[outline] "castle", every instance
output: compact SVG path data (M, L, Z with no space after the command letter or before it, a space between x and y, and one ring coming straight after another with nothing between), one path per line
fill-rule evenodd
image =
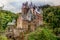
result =
M18 18L17 19L17 26L18 30L19 28L23 29L27 31L28 30L33 31L40 25L42 25L43 21L43 17L41 13L41 11L39 7L34 5L33 5L32 1L29 5L28 2L24 3L23 2L22 8L22 12Z
M9 38L15 40L24 40L24 34L26 33L27 35L27 33L35 31L37 27L43 24L43 18L42 13L39 7L34 5L33 5L32 1L31 4L28 4L28 2L25 3L23 3L22 7L22 11L19 15L16 22L14 23L17 25L13 25L12 22L10 26L10 23L8 29L7 27L6 36ZM20 34L21 32L22 34L23 35ZM13 27L16 26L15 28Z

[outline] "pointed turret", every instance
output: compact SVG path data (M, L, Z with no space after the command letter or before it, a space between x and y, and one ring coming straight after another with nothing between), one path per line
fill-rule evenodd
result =
M22 9L23 14L26 14L28 11L29 7L28 6L28 2L25 2L24 4L23 2Z

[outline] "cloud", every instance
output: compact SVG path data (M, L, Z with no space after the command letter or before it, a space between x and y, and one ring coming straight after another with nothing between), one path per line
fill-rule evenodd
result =
M60 5L60 0L45 0L46 3L51 5L55 5L54 6Z
M9 10L15 12L19 12L21 8L23 2L29 1L28 2L30 3L32 1L34 4L39 5L37 4L41 5L45 4L56 5L54 6L59 5L60 5L60 0L4 0L0 0L0 5L1 7L4 3L5 8L4 6L4 10Z
M4 4L4 5L8 3L7 0L0 0L1 5Z
M4 10L9 10L15 12L16 8L13 6L9 4L8 4L4 6Z
M2 7L2 6L7 4L8 3L7 0L0 0L0 7Z

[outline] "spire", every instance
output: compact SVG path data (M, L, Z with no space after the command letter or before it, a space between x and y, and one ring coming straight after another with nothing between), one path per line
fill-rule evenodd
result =
M28 6L28 2L24 2L26 3L23 3L22 8L26 8Z
M33 3L31 2L29 6L31 7L29 8L33 8Z

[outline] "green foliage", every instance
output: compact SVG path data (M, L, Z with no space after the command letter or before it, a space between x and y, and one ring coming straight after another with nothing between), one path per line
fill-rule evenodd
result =
M55 34L56 32L56 35L60 34L60 28L55 28L54 31Z
M12 12L3 10L0 10L0 30L3 29L5 29L7 27L7 23L13 21L11 20L16 19L17 15Z
M60 7L47 7L49 8L44 8L43 11L43 17L44 21L45 21L50 25L48 26L52 26L53 29L59 27L60 27L59 23L60 25Z
M7 37L3 35L3 37L1 34L0 39L1 40L8 40Z
M57 37L57 40L60 40L60 37Z
M56 34L58 36L60 34L60 7L58 6L55 7L55 6L51 7L45 8L43 10L43 18L44 22L48 23L45 25L47 26L48 24L48 28L52 29L54 34ZM58 37L58 38L59 38L60 37Z
M54 34L52 34L52 32L50 30L46 29L41 29L43 30L40 29L34 32L29 34L28 36L28 40L57 40Z
M50 6L44 6L43 8L42 6L43 14L43 18L44 24L41 28L40 26L40 29L35 31L29 34L28 34L27 38L29 38L26 40L60 40L60 37L58 36L53 35L55 34L58 35L60 35L60 7L58 5L57 7L53 6L52 7ZM41 30L42 27L43 29ZM47 28L48 29L46 29L46 28ZM51 30L52 30L52 31L51 32ZM44 28L45 28L45 29L44 29ZM54 33L54 34L53 34L53 33Z

